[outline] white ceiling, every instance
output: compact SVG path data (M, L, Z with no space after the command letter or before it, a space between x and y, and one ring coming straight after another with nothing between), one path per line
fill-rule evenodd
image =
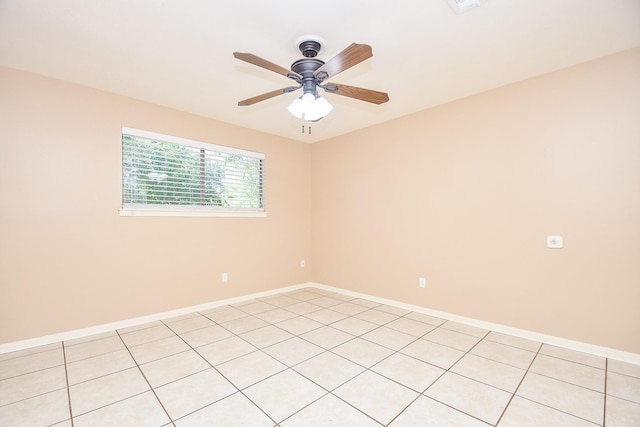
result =
M0 65L36 73L124 95L292 139L313 142L343 134L447 102L640 45L640 0L493 0L457 16L445 0L325 0L321 2L298 0L0 0ZM306 33L320 36L328 42L321 59L329 60L352 42L370 44L374 57L328 80L389 93L390 101L380 106L327 93L326 97L334 106L333 112L313 126L311 135L301 133L301 122L286 111L287 105L302 92L289 93L248 107L237 107L237 101L294 84L290 79L233 58L233 51L252 53L287 68L300 56L294 41Z

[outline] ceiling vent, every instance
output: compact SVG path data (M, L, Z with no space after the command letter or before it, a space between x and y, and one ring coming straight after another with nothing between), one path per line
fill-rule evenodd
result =
M452 9L458 14L464 13L465 12L480 5L487 0L447 0Z

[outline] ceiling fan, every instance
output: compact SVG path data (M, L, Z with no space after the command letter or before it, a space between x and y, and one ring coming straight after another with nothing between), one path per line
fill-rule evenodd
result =
M323 40L313 36L304 36L297 44L298 48L304 57L294 62L291 66L290 70L272 63L253 54L234 52L235 58L280 74L295 81L298 86L291 86L269 92L237 102L239 106L246 106L303 88L303 95L295 100L289 107L289 111L297 117L309 121L318 121L329 113L332 107L325 99L318 96L317 86L329 93L336 94L376 104L381 104L387 102L389 98L387 93L335 83L329 83L325 81L373 56L372 48L365 44L353 43L326 63L316 57L323 47Z

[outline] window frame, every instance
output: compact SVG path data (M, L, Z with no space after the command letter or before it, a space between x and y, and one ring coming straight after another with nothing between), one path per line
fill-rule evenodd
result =
M264 182L265 170L264 166L265 154L251 151L168 135L127 127L122 127L121 138L121 152L122 156L121 171L121 205L118 215L126 217L247 217L266 217L267 213L265 209L265 186ZM197 205L150 205L140 204L126 205L124 201L124 143L123 139L125 135L181 145L193 148L203 149L208 151L249 157L258 159L262 162L261 173L261 192L262 208L245 208Z

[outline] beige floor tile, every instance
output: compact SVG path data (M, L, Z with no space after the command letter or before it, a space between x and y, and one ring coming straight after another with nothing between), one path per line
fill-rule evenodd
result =
M264 327L269 325L267 322L254 316L248 316L226 322L221 324L221 326L235 334L240 334Z
M440 377L445 371L442 369L414 358L399 353L395 353L372 367L371 370L380 374L418 392L422 392Z
M189 350L190 348L182 339L176 336L169 336L171 337L161 339L143 344L128 348L138 364L143 364L166 357Z
M541 346L541 343L522 338L493 331L492 331L487 335L486 340L508 345L533 352L538 352Z
M463 351L469 351L474 345L478 343L480 339L471 335L466 334L443 328L437 328L424 335L422 338L427 340Z
M371 371L366 371L335 390L334 394L384 425L388 424L392 420L414 400L418 397L418 393L412 390Z
M313 304L324 308L328 308L342 303L343 301L339 299L334 298L330 296L325 296L323 297L317 298L312 300Z
M637 378L640 378L640 365L624 362L612 359L608 360L607 368L609 372L613 372Z
M424 394L440 402L467 414L484 421L490 424L495 425L502 414L508 403L511 398L512 394L453 373L447 372L429 388Z
M601 426L606 415L606 427L640 426L640 366L541 343L362 299L311 287L171 318L53 344L0 355L0 425L47 425L53 427L70 427L69 394L76 427L88 425L151 425L162 427L173 425L157 397L149 388L149 383L177 418L172 422L179 427L211 424L264 426L363 425L476 427L493 425L502 413L498 427L559 426L576 427ZM509 408L501 412L515 389ZM402 406L404 397L418 396ZM351 399L348 403L334 393ZM604 393L605 369L607 397Z
M267 302L254 300L250 303L237 308L246 313L252 315L272 310L277 307Z
M525 370L471 354L467 354L454 365L450 371L466 377L492 386L511 393L515 392L526 372Z
M333 294L326 295L324 296L329 296L332 298L340 300L342 302L349 301L355 298L353 297L345 294L339 293L331 293Z
M218 324L223 323L249 316L250 315L236 308L229 306L221 306L223 307L218 307L211 310L204 311L201 313Z
M640 426L640 404L610 396L607 396L606 403L606 421L605 425L608 427L621 427Z
M270 325L265 327L248 332L240 335L240 337L258 348L264 348L287 340L293 337L293 335L275 326Z
M63 348L61 342L56 343L34 347L21 350L14 351L2 354L0 354L0 362L8 360L22 357L34 354Z
M477 419L425 396L420 396L389 425L392 427L414 427L418 426L423 427L488 427L489 425Z
M520 396L536 402L559 410L595 423L601 423L604 415L604 394L558 380L540 375L535 373L529 372L525 377L516 394Z
M0 407L0 425L5 426L49 426L61 422L70 418L68 394L66 389L62 389L6 405Z
M237 337L233 336L232 337L225 339L197 348L198 353L206 359L211 365L215 366L228 361L247 354L256 351L256 347Z
M16 402L43 394L58 390L63 389L67 386L64 366L59 366L14 377L0 381L0 406Z
M300 302L295 304L287 306L286 309L287 310L299 315L305 315L322 309L322 307L308 302Z
M607 394L613 396L640 404L640 378L637 378L625 375L618 374L610 371L607 375Z
M260 299L274 306L279 307L285 307L299 302L299 300L291 297L281 294L271 296L262 298Z
M305 315L308 318L326 325L339 321L348 317L348 316L342 313L337 312L330 309L321 309Z
M421 313L414 312L410 312L404 316L405 318L418 321L429 324L435 326L441 326L447 320L436 317L428 315Z
M567 382L576 385L600 392L604 392L605 380L605 371L601 369L540 354L535 359L530 368L530 371Z
M215 323L206 317L201 315L196 315L198 316L188 318L181 320L173 322L167 322L167 326L176 334L183 334L183 333L200 329L213 326Z
M281 423L281 427L316 427L337 426L352 427L350 426L365 427L380 427L379 423L336 397L332 395L327 395L308 406Z
M326 352L295 366L294 370L326 389L331 391L353 378L366 369L342 357L330 352Z
M345 302L331 307L332 310L351 316L361 313L368 310L368 308L361 305L350 303L352 302Z
M199 427L217 425L227 427L272 427L275 423L241 393L236 393L228 397L184 417L175 422L176 427Z
M114 330L109 331L97 334L90 335L69 340L65 340L64 343L65 347L69 347L77 344L84 343L104 338L113 337L119 334Z
M288 369L248 388L244 392L248 398L261 408L268 415L277 422L280 422L321 397L326 393L323 389L296 372Z
M131 347L140 345L166 338L175 336L174 332L165 325L161 324L156 326L127 333L121 333L120 335L127 347Z
M140 368L150 385L155 388L207 369L211 367L199 354L192 350L190 350L167 357L163 358L141 365Z
M134 426L139 427L151 427L162 426L170 422L167 415L153 393L149 391L138 395L112 404L74 418L74 427L93 427L97 426L104 427Z
M417 339L415 336L407 334L381 326L361 336L364 339L370 341L396 351L406 346Z
M444 369L448 369L462 357L465 353L461 351L422 339L418 339L401 350L402 353L418 359Z
M500 422L498 427L532 427L551 426L574 427L594 427L602 424L595 424L582 419L560 411L517 396L515 396L507 409Z
M166 410L172 419L177 419L207 406L236 392L238 390L221 375L213 369L209 369L190 376L155 389L155 392Z
M49 368L62 365L64 364L64 354L62 348L56 348L56 349L24 355L25 356L0 361L0 380L9 378Z
M74 385L86 381L128 369L137 366L127 349L116 351L89 358L83 359L73 362L67 364L67 373L69 384Z
M254 316L257 317L269 323L273 324L299 316L296 314L281 308L277 308L266 312L259 313Z
M559 358L570 361L587 365L601 369L605 369L606 363L606 359L603 357L593 355L564 348L554 346L547 344L543 344L540 350L540 353L546 355Z
M270 356L260 351L256 351L217 366L218 371L222 374L239 389L243 389L277 373L287 369L287 367Z
M383 325L399 318L399 316L394 314L388 313L375 309L371 309L353 316L362 320L364 320L379 325Z
M65 346L65 357L67 363L116 351L126 349L126 348L119 336L116 335L90 341L68 346Z
M351 361L368 368L379 362L393 353L393 351L387 348L360 338L356 338L332 349L331 351Z
M151 322L139 324L138 324L128 327L116 330L120 335L127 334L133 332L140 331L148 329L159 326L163 326L163 323L160 321L155 321Z
M300 301L307 301L317 299L322 297L324 296L314 292L312 292L303 290L299 290L299 291L288 294L288 296L289 296L296 299Z
M325 351L324 349L301 338L295 337L288 340L263 349L264 352L288 366L294 366Z
M349 301L351 303L363 306L369 308L374 308L382 304L376 302L361 298L356 298Z
M180 334L180 337L192 347L197 348L226 338L233 337L232 333L218 325L214 325L206 328L195 330Z
M329 327L322 327L311 331L301 335L301 338L320 346L325 349L331 349L354 338L354 336L347 333L328 326Z
M488 330L457 322L451 321L447 321L441 325L442 328L462 333L480 338L484 338L489 332Z
M353 317L349 317L331 324L331 326L335 328L343 331L355 336L359 336L375 329L379 327L377 324L369 322Z
M401 332L403 332L417 337L421 337L435 328L435 326L423 322L410 319L403 317L390 322L384 325L387 327Z
M376 309L377 310L383 311L387 313L394 314L398 316L403 316L408 314L412 312L409 310L393 306L382 304L384 305L377 306Z
M528 369L528 368L536 355L535 353L507 345L485 340L483 340L474 347L470 352L476 355L516 367L522 369Z
M136 395L149 390L148 384L137 367L126 370L85 382L69 387L73 415L77 416L102 407Z
M294 335L300 335L318 328L324 326L322 323L300 316L293 318L278 323L275 325Z

